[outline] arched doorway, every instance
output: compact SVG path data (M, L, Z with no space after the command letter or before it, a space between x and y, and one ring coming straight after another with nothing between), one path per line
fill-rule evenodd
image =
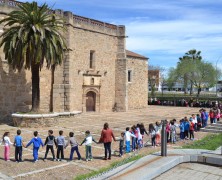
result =
M89 91L86 95L86 110L87 112L92 111L96 111L96 93L92 91Z

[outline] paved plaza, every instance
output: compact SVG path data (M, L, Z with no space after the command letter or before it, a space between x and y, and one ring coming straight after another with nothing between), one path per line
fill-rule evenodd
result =
M84 132L88 129L97 141L99 140L101 131L104 123L108 122L110 126L113 130L116 137L119 137L121 132L123 132L127 126L131 127L133 125L139 123L144 123L147 129L149 123L158 121L164 119L170 120L175 117L178 120L185 116L189 117L192 113L197 114L199 109L195 108L177 107L150 106L146 109L140 109L127 112L111 113L87 113L72 117L60 118L59 123L52 127L45 127L40 129L30 128L22 128L22 135L26 144L33 136L33 131L38 130L41 138L45 141L49 128L53 130L55 136L58 136L58 130L64 130L64 136L67 137L70 131L74 132L77 139L80 143L84 138ZM85 150L84 146L80 146L80 152L83 158L80 162L76 160L76 154L74 155L75 159L71 162L55 162L51 161L50 152L48 156L49 160L45 162L41 159L44 157L45 149L40 148L39 155L40 159L37 163L33 163L32 148L23 149L23 156L24 162L20 163L14 163L14 147L11 147L11 162L5 162L3 159L3 153L4 149L2 145L0 148L0 174L17 179L71 179L77 175L87 173L100 168L108 166L112 162L122 160L117 155L112 156L112 161L106 161L102 160L104 154L103 145L93 143L93 161L89 162L84 161L85 155ZM17 128L3 124L0 127L0 136L6 131L11 131L11 141L16 133ZM148 146L143 148L139 153L144 154L148 154L149 152L158 151L159 148L154 149ZM201 138L207 134L207 133L202 132L195 133L196 139ZM187 141L185 142L179 142L173 146L169 146L169 148L179 147L185 143L191 142ZM112 151L118 150L118 142L113 142L112 147ZM68 159L70 151L70 146L65 151L65 158ZM146 136L144 141L150 140L150 137ZM124 158L131 156L128 153Z
M169 180L176 179L185 180L189 179L196 180L222 180L222 168L220 167L216 167L202 164L194 163L183 163L170 170L156 178L154 179L157 180Z

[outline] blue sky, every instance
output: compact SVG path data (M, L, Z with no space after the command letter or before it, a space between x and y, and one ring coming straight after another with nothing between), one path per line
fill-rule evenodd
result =
M119 25L125 25L127 32L127 49L141 54L150 58L148 63L151 65L158 65L166 68L175 67L179 57L183 56L185 52L191 49L196 49L202 51L202 57L207 61L211 62L215 65L218 60L218 67L222 68L222 15L221 11L222 7L222 0L108 0L38 0L39 4L41 4L45 2L55 9L62 9L66 11L71 11L75 14Z

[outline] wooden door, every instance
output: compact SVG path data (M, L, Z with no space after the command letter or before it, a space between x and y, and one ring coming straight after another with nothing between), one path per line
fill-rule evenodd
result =
M91 91L87 93L86 98L86 111L89 111L87 112L91 111L95 111L96 107L95 109L96 103L96 94L93 92Z

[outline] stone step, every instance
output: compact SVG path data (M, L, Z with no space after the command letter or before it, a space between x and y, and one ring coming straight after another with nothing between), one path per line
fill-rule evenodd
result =
M208 126L204 128L207 129L216 129L219 130L217 129L222 130L222 126Z
M201 128L200 131L205 132L219 133L222 133L222 130L215 129L211 129Z
M222 123L217 123L215 124L207 124L210 126L222 126Z

